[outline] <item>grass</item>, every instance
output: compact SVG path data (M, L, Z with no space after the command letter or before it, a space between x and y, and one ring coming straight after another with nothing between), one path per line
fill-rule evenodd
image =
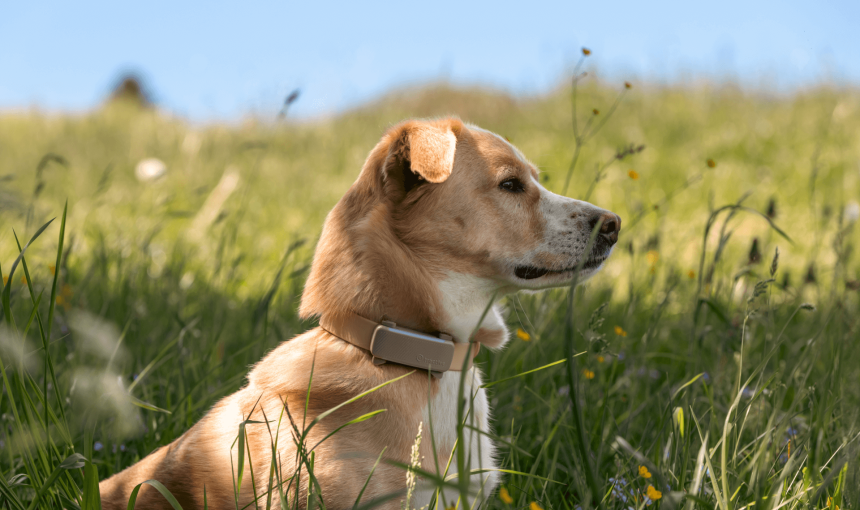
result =
M506 474L502 492L489 497L487 508L525 508L534 503L545 509L656 507L695 509L860 508L860 375L856 201L860 193L860 91L824 85L785 96L708 84L622 87L584 79L578 83L576 135L572 127L569 89L543 97L518 99L490 91L452 89L443 85L397 93L329 120L305 123L248 120L236 125L196 126L157 112L119 103L85 114L3 113L0 119L0 270L7 277L22 247L49 219L57 217L29 246L5 287L0 337L3 389L0 395L0 500L6 508L98 508L93 485L181 435L219 399L240 388L249 367L275 346L314 325L297 320L296 309L313 246L325 215L355 178L364 158L385 128L401 118L452 113L510 138L541 168L544 185L560 193L577 152L567 194L618 212L623 219L621 242L601 275L581 287L503 299L515 336L504 351L479 355L489 389L502 468L526 474ZM134 179L134 165L150 156L167 163L164 178L142 183ZM209 198L219 182L238 176L238 183L221 203ZM512 378L571 355L584 352L570 361ZM620 91L625 95L611 119L603 123Z

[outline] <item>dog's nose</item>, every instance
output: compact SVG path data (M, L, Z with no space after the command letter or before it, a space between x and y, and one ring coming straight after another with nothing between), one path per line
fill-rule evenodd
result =
M610 212L604 212L604 213L596 215L589 222L592 229L601 221L600 235L610 242L613 246L617 241L620 230L621 220L618 215Z

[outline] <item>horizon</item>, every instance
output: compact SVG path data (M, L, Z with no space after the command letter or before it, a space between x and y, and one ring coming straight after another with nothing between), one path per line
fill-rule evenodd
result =
M0 20L0 45L16 51L0 52L0 67L8 79L0 80L0 112L28 110L77 113L94 109L108 97L119 78L130 72L140 75L158 108L193 122L234 121L249 117L274 118L293 89L301 91L288 116L299 120L325 119L373 102L393 92L442 83L458 89L476 87L502 92L517 98L543 96L559 89L568 79L583 46L593 51L586 65L604 82L628 80L639 86L687 86L701 81L782 95L827 83L851 87L860 85L860 38L853 31L850 20L860 18L860 5L846 1L821 3L813 8L795 1L790 5L773 1L751 4L735 1L715 7L665 1L650 7L623 1L618 8L547 1L523 9L512 3L475 3L462 5L446 1L420 12L389 3L360 6L346 4L324 9L313 5L287 6L262 1L238 10L222 2L207 10L159 2L145 6L118 6L96 1L80 7L55 3L13 5Z

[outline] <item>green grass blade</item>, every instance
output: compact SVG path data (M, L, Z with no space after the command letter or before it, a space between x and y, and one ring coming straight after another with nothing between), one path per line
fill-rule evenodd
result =
M318 442L311 448L311 451L315 450L319 445L331 437L344 428L350 425L356 424L367 420L377 415L387 411L387 409L380 409L364 414L345 423L337 428L331 432Z
M45 494L54 484L61 474L66 470L79 469L85 466L87 461L81 454L75 453L66 458L61 464L56 467L43 485L39 489L27 510L32 510L36 507L40 500Z
M546 365L509 377L495 381L484 384L480 387L485 389L493 386L500 383L509 381L529 374L540 371L545 369L568 361L569 359L565 358ZM583 351L574 355L573 358L577 357L586 353L587 352Z
M357 401L374 392L388 385L398 381L416 372L414 370L376 386L324 412L319 414L307 427L303 433L303 437L306 437L311 428L313 427L323 419L333 413L345 406Z
M99 481L97 469L95 465L87 461L84 469L83 492L83 503L80 510L101 510L101 504L99 488Z
M20 252L18 256L11 267L9 275L7 275L7 281L4 287L2 296L4 312L8 323L13 324L11 313L11 307L10 303L11 297L11 288L15 271L24 254L29 247L44 231L52 222L55 218L50 220L39 228Z
M134 510L138 494L141 488L145 484L157 489L168 502L174 510L183 510L181 506L169 490L161 483L156 480L147 480L137 485L133 490L128 501L127 510Z
M372 467L365 482L356 499L353 506L353 510L357 509L361 499L375 471L387 448L386 446L380 453L378 457Z

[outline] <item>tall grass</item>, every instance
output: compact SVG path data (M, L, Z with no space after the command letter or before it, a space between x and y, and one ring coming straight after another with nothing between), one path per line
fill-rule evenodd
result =
M721 509L860 508L860 390L855 199L858 195L857 91L824 87L783 98L713 86L614 88L587 79L577 82L578 126L573 131L567 91L539 99L515 100L497 94L436 88L398 96L322 123L193 127L154 112L120 104L80 117L6 114L0 118L0 167L13 173L0 175L0 271L4 276L0 344L2 440L0 496L6 508L98 508L97 483L181 435L219 398L239 389L250 366L273 347L314 325L298 320L295 311L314 240L325 214L354 178L364 156L388 122L404 117L454 111L509 138L539 163L545 185L618 212L624 218L621 239L603 274L581 287L503 298L514 339L505 351L479 354L494 414L493 433L505 474L501 490L487 499L486 508L708 508ZM313 478L314 452L301 441L315 420L285 415L273 419L272 442L299 439L299 464L312 488L307 505L324 506ZM256 495L260 509L296 493L298 477L272 467L265 482L236 479L268 490ZM235 170L239 183L194 236L189 231L219 181ZM155 182L135 182L132 169L138 160L155 155L167 163L167 175ZM469 486L403 465L404 472L472 498ZM454 455L459 473L470 469L466 457ZM469 431L468 408L463 411L461 436ZM236 432L244 463L244 432ZM420 441L433 441L425 428Z

